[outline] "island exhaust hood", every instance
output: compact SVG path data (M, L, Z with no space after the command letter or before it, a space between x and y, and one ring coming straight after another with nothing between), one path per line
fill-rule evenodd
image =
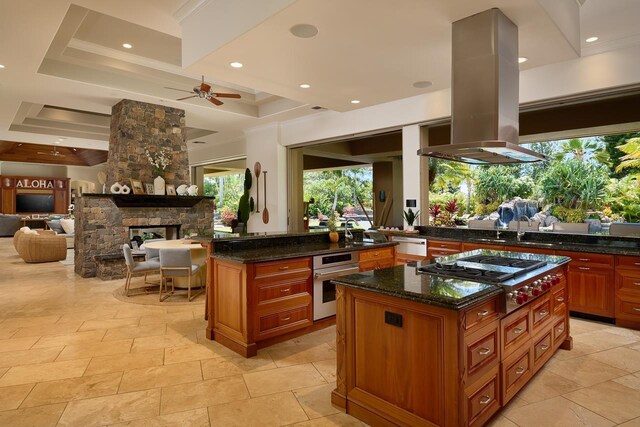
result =
M502 164L532 162L546 160L545 156L518 145L519 117L518 28L499 9L493 8L453 23L452 40L452 109L451 144L424 147L417 151L420 155L473 164Z

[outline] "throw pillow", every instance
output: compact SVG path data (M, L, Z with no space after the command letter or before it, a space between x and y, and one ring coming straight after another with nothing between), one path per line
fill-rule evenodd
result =
M46 222L49 228L59 234L65 233L65 231L60 221L61 220L48 220Z
M24 231L24 234L27 234L38 235L37 231L36 230L32 230L31 229Z
M20 230L20 231L25 232L29 230L30 230L30 228L26 226L25 227L21 227Z
M66 234L73 235L74 233L75 223L73 219L62 219L58 221L60 222L60 224L64 230Z

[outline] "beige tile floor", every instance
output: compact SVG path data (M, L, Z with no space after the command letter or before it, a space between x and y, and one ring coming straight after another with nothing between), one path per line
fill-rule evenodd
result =
M73 267L55 263L26 265L15 253L10 239L0 237L0 288L4 294L0 301L0 426L283 426L362 426L359 421L330 406L330 392L335 385L335 329L329 328L261 350L256 358L245 359L204 337L203 306L144 306L117 301L111 294L123 281L104 282L94 279L81 279L73 273ZM640 332L572 318L571 325L575 342L574 351L560 351L534 379L490 424L494 426L640 426Z

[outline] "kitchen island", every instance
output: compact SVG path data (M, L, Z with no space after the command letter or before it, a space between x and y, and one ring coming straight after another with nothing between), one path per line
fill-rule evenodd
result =
M350 414L372 425L437 425L441 426L482 425L513 397L549 359L558 348L571 349L568 318L568 301L565 295L567 257L492 251L474 251L439 259L441 265L463 264L461 259L470 255L492 255L525 260L542 261L546 265L504 281L511 295L507 295L502 285L421 273L419 268L435 264L426 262L337 278L337 383L331 401Z

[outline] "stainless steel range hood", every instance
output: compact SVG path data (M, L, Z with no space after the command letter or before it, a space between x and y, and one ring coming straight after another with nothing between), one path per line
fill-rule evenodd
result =
M546 160L545 156L517 145L518 140L519 94L518 45L518 28L499 9L494 8L460 20L453 23L452 42L452 109L451 144L421 148L417 154L473 164L501 164L531 162Z

